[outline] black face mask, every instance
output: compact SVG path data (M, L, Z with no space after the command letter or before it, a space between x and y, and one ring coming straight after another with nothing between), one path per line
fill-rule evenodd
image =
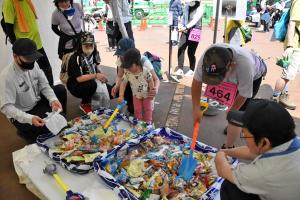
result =
M21 64L20 62L19 66L26 70L32 70L34 67L35 60L34 62L24 62L21 60L20 59Z

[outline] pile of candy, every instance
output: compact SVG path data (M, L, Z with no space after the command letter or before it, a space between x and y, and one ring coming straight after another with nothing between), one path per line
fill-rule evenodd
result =
M155 135L135 146L124 150L119 150L116 155L109 156L103 160L101 166L103 166L106 172L107 172L114 176L118 183L122 185L138 199L149 199L153 200L166 199L199 199L215 181L218 176L212 172L211 162L213 158L213 153L194 152L194 157L197 161L197 166L192 178L189 182L185 181L179 177L177 172L182 160L183 156L189 153L189 145L186 144L177 140L173 140L159 135Z
M136 125L132 125L128 121L126 129L121 129L118 125L123 119L118 118L112 121L111 126L105 131L103 128L103 126L108 119L110 115L103 114L99 114L95 112L91 114L83 117L76 118L69 122L69 128L64 129L59 135L59 139L55 141L53 146L49 150L50 153L58 157L63 161L74 164L88 164L92 165L92 163L97 156L106 151L111 149L117 145L121 144L127 140L131 139L148 130L146 124L142 122L138 122Z

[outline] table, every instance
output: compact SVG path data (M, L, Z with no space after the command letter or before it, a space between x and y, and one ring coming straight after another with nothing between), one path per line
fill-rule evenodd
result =
M23 149L13 152L13 159L16 171L20 179L20 182L26 184L27 188L37 196L42 199L56 200L65 199L65 193L56 182L52 176L44 174L43 169L46 164L55 162L52 160L42 152L40 150L36 144L35 144L24 147ZM80 193L87 197L91 200L106 200L108 199L113 200L118 199L118 196L109 188L105 185L101 178L92 171L88 174L82 175L75 174L68 171L58 164L56 164L57 168L57 173L62 179L69 187L72 191Z
M44 165L55 162L52 160L42 152L36 144L32 144L24 147L24 148L17 151L13 152L13 160L16 172L20 179L20 183L26 184L26 187L37 196L41 199L57 200L61 200L65 199L65 192L61 189L52 176L47 175L43 173L43 168L46 166ZM69 187L72 191L81 193L85 196L90 200L115 200L119 199L115 192L105 185L101 178L93 171L89 173L84 175L80 175L69 172L60 165L56 164L57 168L57 172L62 179ZM218 194L214 200L219 200L220 198Z

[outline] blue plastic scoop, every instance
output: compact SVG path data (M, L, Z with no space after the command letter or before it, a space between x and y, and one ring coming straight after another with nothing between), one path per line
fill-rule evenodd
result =
M192 177L194 172L197 165L197 161L195 160L193 156L193 152L195 148L197 138L199 130L200 125L199 121L196 121L194 125L194 128L192 141L190 149L190 153L188 156L184 156L181 164L178 171L179 177L183 178L185 181L189 181ZM208 106L208 103L204 102L201 102L200 104L202 113L207 110Z

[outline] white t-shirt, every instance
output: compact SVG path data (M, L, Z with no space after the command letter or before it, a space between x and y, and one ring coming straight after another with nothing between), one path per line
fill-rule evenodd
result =
M148 69L144 68L143 67L143 71L138 74L133 74L129 71L125 69L124 70L123 82L125 83L129 82L132 90L133 96L134 96L139 99L146 98L148 97L149 88L149 84L148 84L152 79L152 75Z
M210 48L214 46L229 48L233 53L233 61L235 64L235 66L225 81L237 84L238 88L239 95L247 98L251 98L253 93L253 81L263 76L266 71L266 66L259 57L252 52L244 48L238 46L226 44L220 43L222 44L216 44L212 45L204 52L199 61L194 75L194 80L202 81L202 73L203 57L206 51Z
M262 157L263 155L258 156L256 159L249 164L242 163L238 164L236 168L232 169L235 184L236 184L239 189L245 192L259 195L262 200L299 200L300 198L300 150L299 150L284 155L280 155L268 157ZM276 147L266 153L281 152L285 150L289 147L293 140Z

